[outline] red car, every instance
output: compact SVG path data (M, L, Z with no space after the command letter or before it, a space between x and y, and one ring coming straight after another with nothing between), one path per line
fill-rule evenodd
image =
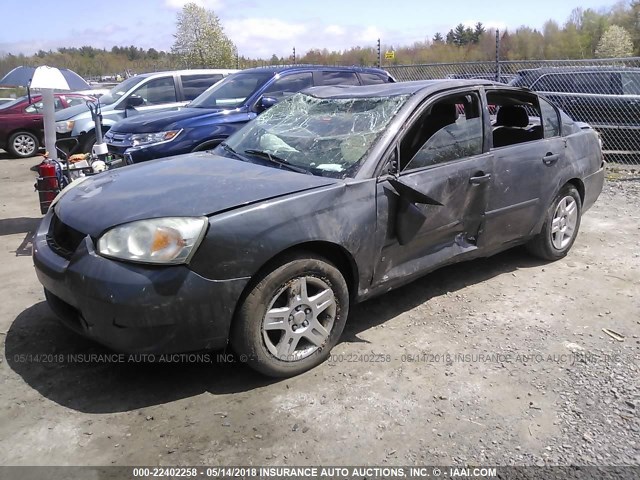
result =
M4 104L0 104L0 148L7 150L13 157L24 158L35 155L44 141L43 110L42 95L31 95L31 104L26 96ZM91 96L69 93L55 93L55 111L84 103L89 100L95 100Z

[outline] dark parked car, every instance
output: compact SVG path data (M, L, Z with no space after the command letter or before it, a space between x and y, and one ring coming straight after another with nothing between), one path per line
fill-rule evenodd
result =
M440 80L357 87L315 87L287 98L254 120L213 151L199 152L137 165L93 176L63 192L41 223L34 240L34 265L51 307L70 328L116 350L132 352L173 352L224 347L228 343L253 367L269 376L295 375L322 362L339 339L352 304L388 291L444 265L492 254L525 243L534 254L551 261L564 257L575 242L583 212L594 204L603 187L603 160L596 131L578 124L532 92L484 81ZM498 106L497 125L493 126L488 104Z
M248 69L230 76L208 90L184 107L172 112L152 113L125 119L115 124L105 137L110 153L122 157L126 151L134 163L174 155L211 149L259 114L282 99L306 88L321 85L367 85L394 82L386 71L371 68L310 66L271 67Z
M640 68L610 67L558 67L523 70L518 73L518 78L511 82L512 86L526 87L539 92L544 92L545 96L561 108L576 121L586 122L600 132L605 153L621 155L627 154L640 155Z
M0 148L7 150L12 156L23 158L33 156L44 142L43 106L41 95L31 95L31 104L28 97L22 97L0 105ZM68 93L55 93L54 107L56 111L78 105L83 105L89 100L93 100L95 98L87 95Z

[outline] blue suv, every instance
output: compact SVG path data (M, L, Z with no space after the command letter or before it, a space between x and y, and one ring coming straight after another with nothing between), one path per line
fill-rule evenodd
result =
M386 71L372 68L348 67L304 66L250 68L231 75L211 87L188 104L175 110L144 114L127 118L114 124L104 136L111 155L126 156L134 163L175 155L212 149L259 114L283 98L309 87L323 85L367 85L388 83L395 81Z

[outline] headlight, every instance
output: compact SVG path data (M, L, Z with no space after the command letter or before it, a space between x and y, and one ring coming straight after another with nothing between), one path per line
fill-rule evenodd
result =
M72 131L75 123L75 121L71 120L67 121L62 121L56 122L56 132L62 134L67 133Z
M99 254L108 257L137 262L159 264L182 264L188 262L200 243L205 233L208 222L207 217L167 217L137 221L118 226L106 232L98 241L97 245Z
M172 140L180 134L181 130L173 130L169 131L159 132L153 133L135 134L131 135L132 146L136 146L147 145L165 142Z

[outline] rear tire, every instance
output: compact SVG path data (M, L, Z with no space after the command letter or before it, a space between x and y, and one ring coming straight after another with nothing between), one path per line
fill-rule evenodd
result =
M545 260L554 261L565 257L571 248L577 236L581 222L582 206L580 195L573 185L567 184L560 191L547 211L544 224L540 233L527 244L527 249L534 255Z
M39 141L36 136L29 132L21 131L22 132L17 132L11 135L7 147L10 154L15 157L20 158L26 158L34 156L39 151Z
M340 271L326 259L308 254L296 254L285 258L280 266L261 276L241 302L231 332L231 344L239 355L240 360L259 372L272 377L288 377L300 374L318 365L327 359L332 348L337 344L345 325L349 308L349 295L347 285Z

